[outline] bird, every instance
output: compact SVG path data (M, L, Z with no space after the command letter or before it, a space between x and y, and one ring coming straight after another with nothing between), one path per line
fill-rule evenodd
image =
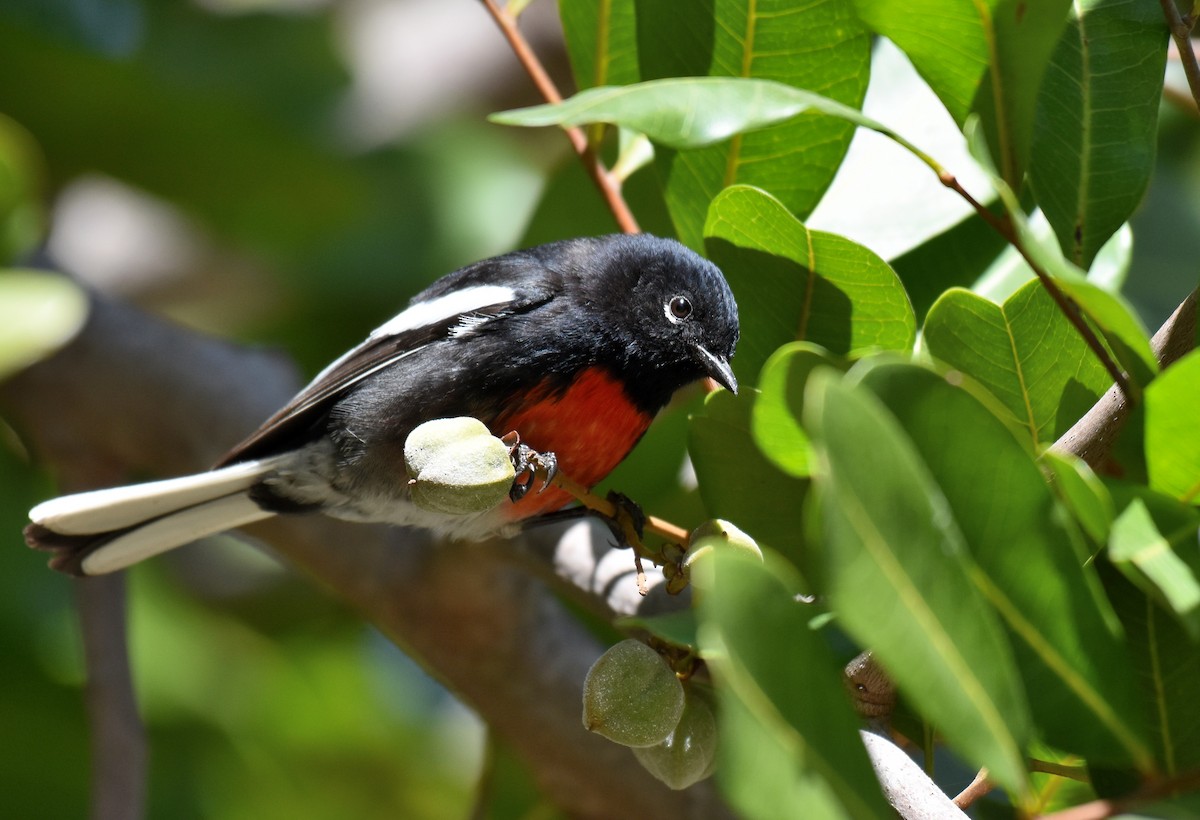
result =
M735 394L739 387L730 362L739 338L738 305L718 266L674 240L645 234L617 234L561 240L478 261L446 275L412 298L407 307L317 374L306 387L204 473L57 497L33 507L24 537L31 547L51 552L50 567L82 577L112 572L193 541L277 515L317 512L339 519L421 527L455 541L513 536L526 523L551 516L573 499L554 485L535 493L516 493L491 511L453 515L412 504L403 453L407 435L421 423L440 418L475 417L496 437L516 435L529 452L547 455L560 472L588 488L602 481L629 453L678 389L707 378Z

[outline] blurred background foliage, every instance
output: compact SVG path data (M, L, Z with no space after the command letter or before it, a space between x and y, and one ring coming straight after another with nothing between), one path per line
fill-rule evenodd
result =
M0 12L0 265L53 264L84 283L213 334L284 350L312 374L434 278L469 261L511 249L522 241L547 180L567 156L558 135L518 133L485 122L487 112L538 100L486 13L472 2L357 0L5 0ZM489 749L478 721L387 640L274 562L227 543L228 559L206 574L186 554L136 574L130 589L131 651L137 690L152 744L149 817L459 817L468 813L484 766L504 775L493 779L490 803L501 817L520 814L537 799L504 749ZM81 654L69 580L45 570L44 557L23 549L19 535L28 507L57 488L34 469L16 437L5 431L0 456L0 746L0 802L7 817L85 817L89 774ZM584 198L581 209L545 209L533 232L546 238L615 228L574 167L551 186L564 199ZM531 37L559 75L564 65L553 4L543 3L525 22ZM10 288L0 299L0 321L26 341L47 322L14 323L29 313ZM42 330L48 347L71 328Z
M314 372L439 275L468 262L526 244L616 228L558 133L511 130L486 122L486 113L539 101L488 17L474 0L2 0L0 9L0 266L56 265L95 290L114 294L213 334L285 350L306 374ZM478 721L388 641L270 560L218 538L199 562L192 548L139 569L130 580L131 655L152 751L150 817L461 817L471 810L481 772L491 771L487 804L494 815L552 817L506 749L488 746ZM30 506L56 492L53 478L36 471L15 435L0 426L0 762L0 805L7 817L80 817L86 814L88 769L81 657L68 579L50 572L19 536ZM1200 256L1200 144L1190 115L1163 106L1157 172L1133 225L1132 278L1123 291L1155 328L1195 283L1194 260ZM871 135L858 135L835 183L807 223L864 243L903 272L937 245L906 254L966 212L918 167L919 185ZM970 183L971 171L957 131L926 90L898 86L895 49L877 47L866 109L922 143ZM656 452L682 453L687 414L677 407L610 481L660 515L699 520L700 501L679 489L679 461L653 457ZM522 16L522 27L564 88L571 89L555 3L540 0ZM71 331L71 315L58 324L30 314L9 289L0 298L0 343L24 319L22 338L49 348ZM671 234L667 208L650 171L631 177L625 193L644 229ZM929 283L929 294L911 293L920 314L945 284ZM930 123L941 118L956 144L941 147ZM980 244L980 265L997 253L990 237ZM28 288L56 287L30 276ZM0 360L0 375L21 363Z

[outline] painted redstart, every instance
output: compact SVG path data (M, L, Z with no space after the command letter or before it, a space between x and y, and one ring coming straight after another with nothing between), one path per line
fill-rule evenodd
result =
M75 575L103 574L209 535L282 513L317 511L342 519L420 526L453 538L476 540L495 535L512 535L523 522L562 508L571 498L555 487L522 496L485 513L449 516L411 504L403 454L406 437L416 426L431 419L468 416L481 420L496 437L515 432L528 448L556 456L558 469L586 487L594 486L624 459L677 389L708 376L734 393L738 387L729 363L740 333L735 300L719 269L675 241L644 235L614 235L556 242L484 260L447 275L413 298L409 306L316 376L312 382L207 473L62 497L35 506L24 535L31 546L53 552L50 566Z

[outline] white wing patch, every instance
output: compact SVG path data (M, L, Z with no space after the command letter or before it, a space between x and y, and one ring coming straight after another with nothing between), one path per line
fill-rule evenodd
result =
M482 285L460 290L410 307L376 329L370 335L370 339L374 340L387 335L392 335L441 322L485 307L515 301L516 293L512 288L495 285Z
M463 289L428 301L412 305L372 331L366 341L352 349L331 363L314 377L308 387L320 382L340 365L354 356L366 345L381 338L441 322L489 306L511 302L516 299L516 291L506 286L482 285ZM357 381L374 371L391 364L393 360L387 360L371 371L358 377ZM463 316L464 325L469 317Z

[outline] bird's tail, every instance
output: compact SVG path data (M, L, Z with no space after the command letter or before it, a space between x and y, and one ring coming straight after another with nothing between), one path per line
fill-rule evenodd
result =
M278 458L242 462L204 473L165 480L63 496L38 505L29 512L31 521L24 533L29 546L51 552L50 567L75 575L96 575L111 572L198 539L275 515L250 498L250 490L277 466Z

